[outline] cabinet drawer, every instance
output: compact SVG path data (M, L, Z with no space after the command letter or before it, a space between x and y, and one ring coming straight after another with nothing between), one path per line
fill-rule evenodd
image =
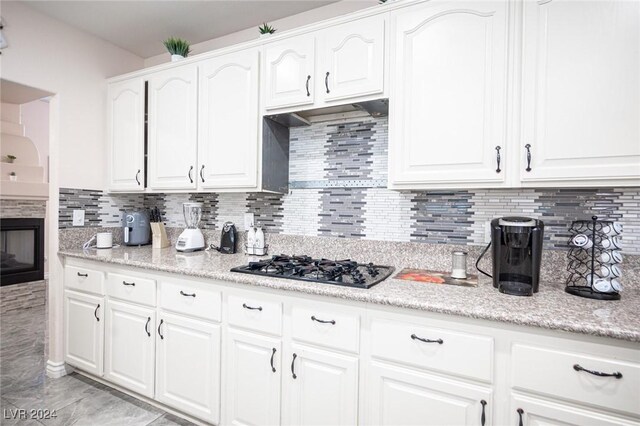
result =
M108 296L130 302L150 306L156 306L156 284L155 280L147 279L129 275L110 273L107 276L107 287L106 291Z
M105 294L104 287L104 273L100 271L88 268L72 266L65 267L64 282L66 288L103 295Z
M171 311L209 320L221 321L221 292L209 285L185 281L161 281L159 288L159 306L167 311Z
M623 411L636 415L640 414L640 364L589 355L583 353L567 352L517 344L512 348L512 381L514 388L525 390L562 398L584 404L596 405L604 408ZM623 376L618 379L614 377L600 377L585 371L576 371L582 368L595 372L610 373L619 373Z
M229 324L240 327L263 332L279 335L281 334L282 312L282 305L278 302L267 301L249 296L243 296L229 295L227 302Z
M433 328L415 324L381 319L373 319L371 324L372 346L372 356L381 359L402 363L421 368L448 373L459 376L488 382L492 382L493 339L489 337L474 335L448 330Z
M292 308L292 334L293 338L299 341L312 343L327 347L339 349L351 352L357 353L359 349L359 325L360 319L358 314L341 312L332 307L328 307L322 304L314 304L314 306L296 306Z

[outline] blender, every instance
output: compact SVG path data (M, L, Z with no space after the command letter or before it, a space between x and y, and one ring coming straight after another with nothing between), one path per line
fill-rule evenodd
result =
M203 233L198 227L201 218L202 210L202 203L183 203L183 214L187 228L181 233L176 243L176 250L182 252L189 252L201 250L205 248L205 243Z

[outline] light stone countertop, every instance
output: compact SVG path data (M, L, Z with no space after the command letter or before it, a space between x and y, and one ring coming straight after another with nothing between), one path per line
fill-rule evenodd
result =
M506 296L494 289L489 279L481 279L478 287L464 287L413 282L389 278L369 289L358 289L341 286L259 276L230 272L231 268L243 265L258 258L238 254L226 255L213 251L179 254L173 247L156 251L148 247L120 247L105 251L69 249L58 252L63 256L141 268L148 270L182 274L243 284L391 306L515 324L613 338L640 343L640 290L632 288L622 293L620 301L600 301L573 296L564 292L564 285L559 283L541 283L539 292L531 297ZM389 256L389 265L397 268L392 277L402 268L413 266L399 264L400 255Z

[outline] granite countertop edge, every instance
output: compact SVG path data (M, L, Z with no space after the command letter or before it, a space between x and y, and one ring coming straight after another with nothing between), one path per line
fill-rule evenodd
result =
M57 253L62 256L118 265L134 267L152 271L183 274L192 277L226 281L246 285L315 295L413 310L424 311L448 315L513 324L516 325L604 337L633 342L640 342L640 329L622 329L570 321L541 315L537 317L521 316L516 315L508 316L493 314L489 309L478 307L465 308L444 306L438 301L428 301L413 299L409 296L405 297L392 297L370 293L371 290L357 289L347 287L312 283L280 278L260 276L224 271L179 268L169 266L165 267L141 261L102 257L91 252L74 250L70 251L61 250Z

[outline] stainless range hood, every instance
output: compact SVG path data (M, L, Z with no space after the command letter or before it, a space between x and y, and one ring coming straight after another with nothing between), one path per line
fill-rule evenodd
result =
M336 118L341 115L349 115L353 113L366 113L374 118L387 116L389 103L388 99L376 99L378 100L367 101L335 106L307 110L280 114L268 115L264 117L290 128L308 126L315 122L327 121Z

